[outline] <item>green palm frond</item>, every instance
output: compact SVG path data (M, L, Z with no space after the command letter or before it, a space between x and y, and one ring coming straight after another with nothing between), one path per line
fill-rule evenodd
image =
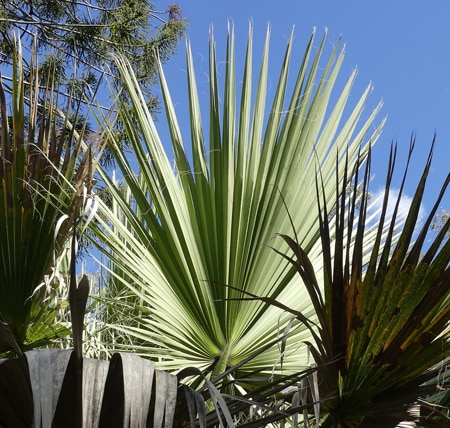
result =
M104 171L99 171L112 200L111 206L102 205L97 223L92 225L110 262L109 269L111 281L122 284L115 289L126 290L108 303L121 314L120 323L109 320L108 326L123 333L126 347L142 354L156 356L162 368L171 370L193 365L216 375L254 354L259 355L245 365L246 371L280 372L280 353L276 345L259 354L258 350L280 337L290 316L257 300L243 300L247 293L274 298L302 308L309 317L315 312L307 295L300 291L294 269L285 266L270 248L274 235L290 231L290 220L282 201L289 207L300 243L314 262L316 271L321 270L318 212L314 187L319 167L323 178L326 202L332 201L335 191L335 158L339 157L339 165L347 158L351 170L379 135L383 122L373 125L381 104L363 118L363 110L372 88L368 86L352 109L347 103L357 72L351 74L341 92L335 94L334 89L344 57L344 50L337 44L323 66L321 61L326 39L325 35L314 53L315 33L311 36L291 91L288 79L292 49L292 36L288 42L273 101L268 104L269 31L255 85L254 80L251 31L248 39L241 93L237 94L233 33L230 29L228 37L225 79L221 98L214 39L210 40L209 102L208 125L203 127L191 51L187 47L187 73L189 98L190 146L185 144L164 75L160 69L162 92L175 162L173 167L156 128L128 61L120 57L117 62L131 105L118 105L118 111L138 166L137 172L116 140L113 132L109 132L109 143L124 180L118 184ZM306 348L302 343L312 338L307 328L298 328L295 334L295 344L284 357L284 370L296 370L308 363ZM345 177L341 175L338 181L342 187Z
M332 225L328 216L326 194L323 187L318 186L318 194L322 208L320 222L324 272L322 285L316 277L312 263L298 241L288 236L282 236L295 255L284 255L298 271L315 305L320 325L311 350L319 369L321 405L324 418L321 426L326 427L394 427L402 421L416 421L420 426L448 426L449 420L445 409L433 404L433 396L446 387L440 374L449 361L450 347L447 334L441 335L446 329L450 315L450 241L448 237L449 220L430 243L426 242L436 212L450 182L450 174L443 184L435 204L422 226L418 222L420 208L431 163L431 151L397 242L393 243L401 196L414 144L412 142L405 174L392 216L388 218L388 205L396 154L396 150L391 151L382 210L378 220L377 235L370 259L364 263L368 209L368 184L370 173L370 155L365 171L359 212L355 210L356 190L346 199L338 194L335 209L335 221ZM389 233L384 235L383 226L389 224ZM438 414L445 422L435 425ZM415 408L420 410L418 415L411 411ZM346 165L343 176L349 172ZM342 179L338 176L336 184Z
M22 55L19 42L12 69L13 83L10 94L0 87L1 134L0 139L0 328L0 352L14 348L16 352L38 344L42 345L67 332L65 327L54 323L60 307L54 299L57 288L56 260L64 250L75 217L80 216L83 204L83 190L90 191L94 160L93 151L83 148L81 136L72 131L66 117L54 108L53 92L49 81L46 89L40 88L37 74L25 77L22 65Z

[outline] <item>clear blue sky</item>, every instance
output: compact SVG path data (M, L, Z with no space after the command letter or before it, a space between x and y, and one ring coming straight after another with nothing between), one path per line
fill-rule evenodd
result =
M371 97L374 106L381 98L384 102L382 115L388 117L388 121L376 146L373 169L378 182L382 183L389 147L392 141L397 140L400 154L406 154L412 132L418 137L412 172L422 167L434 133L437 132L437 145L425 203L425 210L430 208L434 187L440 184L449 171L450 157L450 1L444 0L426 2L417 0L409 1L381 0L374 2L350 0L333 1L316 0L308 1L298 0L260 1L242 0L215 1L199 0L179 0L178 4L189 21L188 37L191 43L197 73L201 88L201 74L207 72L208 37L210 25L213 23L219 59L223 59L228 20L234 23L238 58L242 58L246 43L249 21L253 20L255 57L260 53L268 22L271 24L271 62L275 74L279 69L287 38L295 25L295 39L294 52L301 56L314 26L319 37L327 27L329 48L341 36L346 45L346 57L341 73L346 78L354 68L358 68L357 84L353 92L356 99L370 81L375 87ZM186 89L184 44L181 44L178 52L165 67L166 76L175 102L179 103L179 112L187 108L183 95ZM447 196L444 207L450 210L450 202ZM416 183L411 173L410 188ZM155 5L162 8L164 3L158 0Z

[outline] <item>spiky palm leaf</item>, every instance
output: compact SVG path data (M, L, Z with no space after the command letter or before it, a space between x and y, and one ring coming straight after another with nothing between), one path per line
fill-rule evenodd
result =
M187 48L187 70L191 135L191 148L186 147L180 131L177 117L162 70L160 74L162 91L175 161L175 169L171 164L129 64L124 58L116 59L132 106L118 105L118 110L138 165L137 174L111 131L109 144L124 178L123 183L117 183L104 172L100 172L112 199L112 207L103 206L95 230L111 263L110 270L111 279L121 284L118 288L125 291L111 299L110 306L121 314L120 323L111 321L109 326L129 336L126 348L133 347L136 352L157 357L161 366L169 370L193 365L209 373L218 374L248 357L281 335L288 318L262 302L239 300L247 291L298 304L312 316L314 311L305 293L300 292L294 270L282 265L268 245L276 233L288 232L290 225L282 200L289 206L300 242L320 269L319 226L314 186L318 165L324 178L327 202L334 196L335 156L344 159L346 152L351 166L355 164L359 151L365 153L367 141L376 141L382 125L373 126L380 104L363 121L361 117L371 88L367 87L344 121L344 113L356 72L352 73L341 93L333 95L337 101L331 106L331 96L344 56L338 43L323 68L319 65L326 38L322 38L317 53L312 52L316 34L311 36L291 93L287 89L293 38L288 43L272 105L268 106L269 31L267 38L255 92L253 92L252 35L249 35L240 99L237 95L233 31L228 36L224 93L221 104L214 38L210 42L210 90L209 121L206 131L202 124L191 53ZM248 362L246 370L279 371L279 350L275 345ZM291 356L284 361L284 369L296 369L307 362L306 352L293 349ZM297 347L311 336L305 328L297 330L295 341Z
M450 181L450 174L443 184L434 206L422 226L418 222L420 207L431 162L431 152L413 199L397 244L392 243L402 190L399 194L392 217L388 219L388 203L395 161L395 149L391 153L382 211L379 221L377 238L368 264L363 263L368 214L367 199L370 170L370 158L365 173L360 212L355 209L357 193L353 192L349 201L337 194L334 225L330 224L325 191L318 186L318 195L322 209L320 231L323 250L324 279L322 285L316 277L313 265L299 242L287 235L282 236L295 255L283 254L298 271L315 306L319 321L311 351L318 366L323 427L394 427L402 421L416 421L421 426L448 426L449 419L438 405L434 406L432 395L444 387L440 373L448 363L450 345L447 335L439 336L446 328L450 315L450 269L450 240L447 233L450 228L450 220L445 223L437 236L429 244L425 241L436 211ZM383 223L389 224L390 232L383 238ZM291 311L303 322L301 311ZM442 417L439 424L431 414ZM404 186L406 172L400 189ZM339 187L340 176L335 184Z
M1 135L0 141L0 352L13 349L20 353L22 349L45 344L67 330L53 321L58 311L58 306L53 299L56 287L54 282L57 258L64 249L64 245L70 235L74 217L79 216L83 203L83 190L90 190L94 161L90 151L81 148L81 137L75 134L63 114L54 110L53 94L50 81L47 90L38 87L38 75L29 76L25 82L20 46L18 42L18 51L14 57L12 87L9 94L0 86Z

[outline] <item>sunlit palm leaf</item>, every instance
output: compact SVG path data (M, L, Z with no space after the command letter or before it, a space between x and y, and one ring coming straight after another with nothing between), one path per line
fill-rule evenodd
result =
M111 208L104 206L95 231L111 260L111 279L122 282L143 310L130 312L134 318L123 328L112 322L110 326L128 334L138 353L158 356L164 368L178 368L192 365L218 374L257 351L281 335L290 314L281 315L277 310L259 301L241 301L247 292L279 299L302 307L309 316L314 310L306 294L297 287L299 280L269 247L274 235L290 231L290 222L282 198L291 212L300 243L320 269L319 226L314 184L319 166L324 180L325 198L329 202L335 194L335 159L349 159L349 168L353 168L360 152L365 153L368 141L375 142L382 126L373 126L380 104L362 121L361 116L370 91L369 86L344 120L344 110L357 72L352 73L334 105L330 106L331 95L345 54L337 44L323 68L319 63L326 39L322 38L317 53L313 52L314 33L310 40L292 90L288 92L288 73L291 56L292 37L288 42L273 103L267 106L269 39L268 33L256 87L253 93L252 40L249 35L240 99L236 93L233 31L229 31L223 101L219 102L219 87L214 38L210 43L210 100L208 129L203 129L189 45L187 52L191 147L185 147L176 114L162 70L160 74L162 91L175 160L174 171L128 62L123 58L116 59L132 106L132 116L128 106L117 107L138 164L138 175L110 132L110 146L125 181L121 186L100 170L113 202ZM311 338L306 328L299 328L295 336L295 346L285 358L284 369L297 368L307 362L306 352L298 352L301 342ZM274 347L247 363L247 370L271 370L280 358L279 350ZM122 304L120 298L112 303L116 308Z

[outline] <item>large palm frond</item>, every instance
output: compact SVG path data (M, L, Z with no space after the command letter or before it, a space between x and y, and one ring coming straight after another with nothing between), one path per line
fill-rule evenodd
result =
M162 70L160 74L162 91L175 161L175 169L171 164L164 145L152 119L127 59L117 58L117 65L125 82L131 106L119 105L118 111L138 166L138 173L111 131L109 143L124 180L116 182L100 170L112 201L111 207L103 206L95 230L110 261L110 275L119 291L109 304L121 317L119 322L110 321L109 327L128 335L133 344L125 343L141 354L157 356L162 367L170 370L192 365L216 374L240 362L280 336L290 315L280 316L277 310L259 301L241 301L246 292L267 296L297 305L313 316L314 310L307 295L300 291L294 270L281 263L269 246L274 235L290 230L289 216L283 206L283 198L291 211L296 232L303 247L316 264L317 271L321 268L318 214L314 186L319 166L324 180L325 198L328 202L334 195L335 156L340 162L347 158L351 168L377 138L383 125L373 126L380 104L362 120L362 113L372 87L367 87L352 109L346 110L356 71L352 73L340 94L333 91L345 55L338 43L323 66L320 60L325 45L326 35L320 40L318 49L314 53L315 33L311 37L290 93L288 79L292 49L292 36L289 40L272 103L268 106L269 31L267 37L255 91L253 85L252 35L249 34L240 98L237 94L233 31L228 36L225 79L222 99L219 93L219 78L214 38L210 39L209 104L209 120L207 128L203 128L191 52L187 47L187 72L189 99L190 147L185 146L178 120ZM273 370L280 358L279 350L273 346L247 363L246 370ZM307 353L294 348L284 361L284 369L296 368L307 363ZM308 330L300 327L295 334L296 347L311 337ZM344 178L342 174L338 181L342 187Z

